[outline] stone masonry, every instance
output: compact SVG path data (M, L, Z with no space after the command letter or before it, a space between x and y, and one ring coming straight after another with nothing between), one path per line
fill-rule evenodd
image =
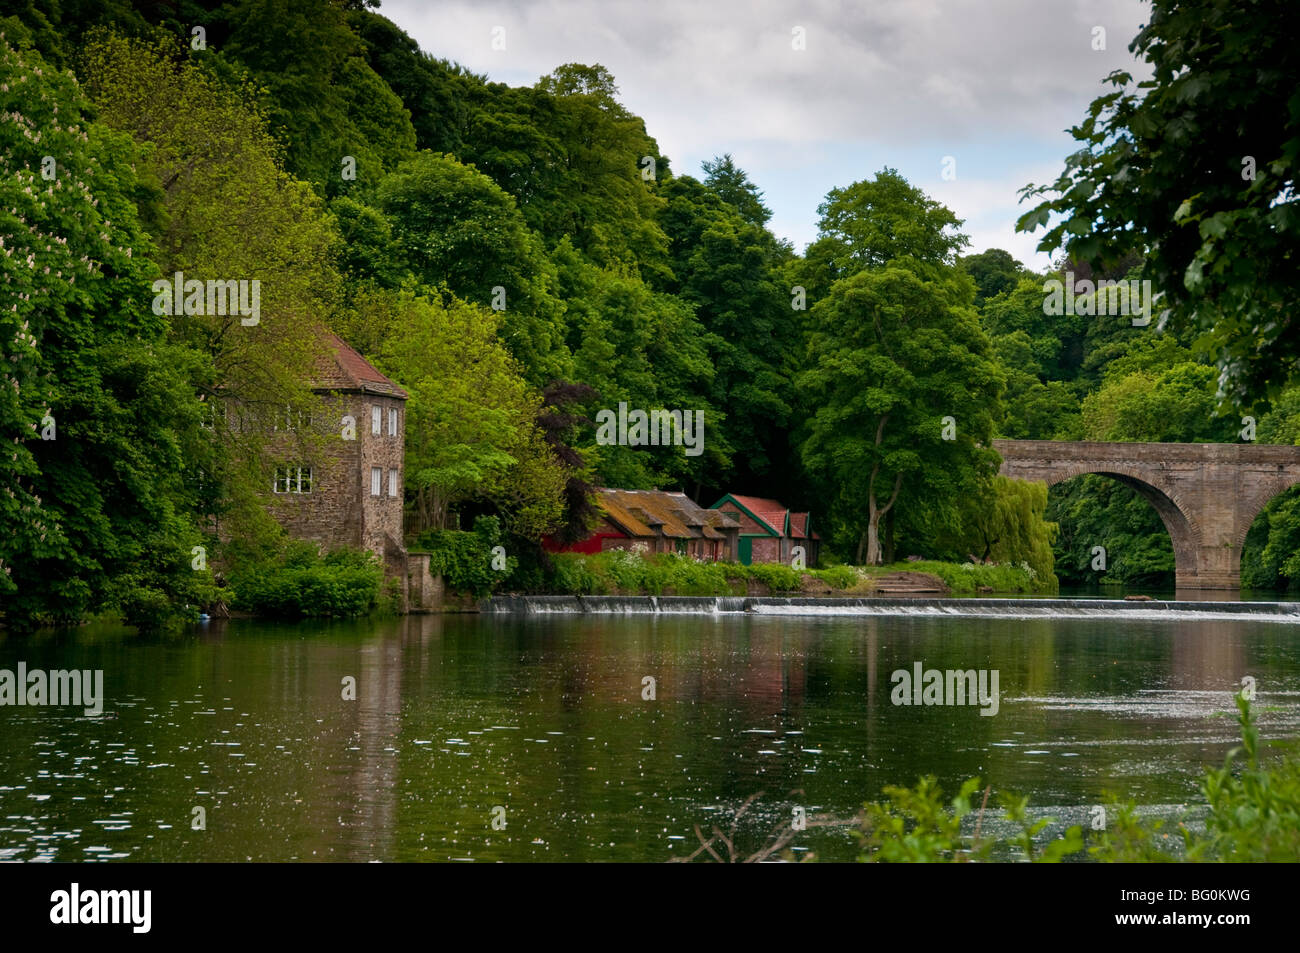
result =
M405 581L407 555L403 541L403 479L406 393L337 337L329 335L329 352L322 361L312 386L325 403L325 420L311 420L312 440L296 441L287 433L275 444L276 481L270 504L273 515L293 537L319 542L327 549L345 545L367 549L382 558L388 575ZM310 470L310 483L306 483L307 466Z
M1171 536L1175 558L1177 587L1191 589L1239 589L1241 548L1252 522L1269 500L1300 481L1300 447L1241 444L1123 443L996 440L992 443L1003 459L1000 474L1015 479L1044 482L1049 486L1086 473L1105 475L1132 488L1153 505Z

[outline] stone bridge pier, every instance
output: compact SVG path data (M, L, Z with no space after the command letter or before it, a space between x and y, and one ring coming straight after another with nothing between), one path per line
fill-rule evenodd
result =
M1176 565L1177 588L1231 590L1240 589L1240 558L1245 537L1255 517L1269 500L1300 481L1300 447L1236 444L1119 443L997 440L992 443L1003 459L1001 474L1011 478L1055 484L1089 472L1108 477L1131 487L1155 507L1171 537Z

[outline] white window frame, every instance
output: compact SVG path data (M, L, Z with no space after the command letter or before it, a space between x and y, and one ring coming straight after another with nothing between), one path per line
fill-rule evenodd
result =
M371 406L371 431L372 435L382 435L382 418L381 407L377 404Z
M295 494L302 495L312 493L313 483L313 472L310 466L286 466L276 468L273 485L273 492L277 494Z
M397 436L398 432L398 412L396 408L388 408L388 436Z
M371 497L381 497L383 474L383 468L379 467L371 467Z
M396 469L388 469L388 497L393 498L397 498L400 493L400 488L398 476L400 472Z

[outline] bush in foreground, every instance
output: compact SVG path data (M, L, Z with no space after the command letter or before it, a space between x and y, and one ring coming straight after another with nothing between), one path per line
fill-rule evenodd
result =
M969 779L946 806L934 777L921 778L914 788L885 787L886 801L867 804L858 835L864 849L860 862L967 862L1006 858L1053 863L1083 851L1099 862L1266 862L1295 861L1300 855L1300 753L1293 749L1268 768L1259 764L1256 716L1246 697L1236 696L1243 743L1229 753L1222 768L1207 771L1200 786L1207 812L1203 823L1139 817L1135 805L1111 799L1107 830L1089 834L1090 847L1080 826L1071 827L1063 835L1038 846L1036 838L1052 821L1046 818L1031 823L1027 816L1028 798L1004 798L1005 817L1018 831L1008 837L982 836L985 803L976 811L974 797L981 787L980 778ZM969 835L963 830L972 814L976 825ZM1170 849L1169 827L1177 834Z
M261 615L288 618L313 617L353 617L368 614L379 605L383 581L383 570L377 557L367 551L340 549L321 555L314 543L290 542L274 556L255 562L246 562L231 570L230 581L235 609Z

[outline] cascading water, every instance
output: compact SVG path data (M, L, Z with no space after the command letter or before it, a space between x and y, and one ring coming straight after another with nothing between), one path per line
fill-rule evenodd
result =
M1250 620L1300 624L1300 603L1156 601L1144 602L1074 599L986 599L854 598L703 596L502 596L487 599L481 607L484 612L508 614L721 614L740 613L799 616L829 615L844 616L940 616L1020 619L1041 618L1120 618L1136 620Z

